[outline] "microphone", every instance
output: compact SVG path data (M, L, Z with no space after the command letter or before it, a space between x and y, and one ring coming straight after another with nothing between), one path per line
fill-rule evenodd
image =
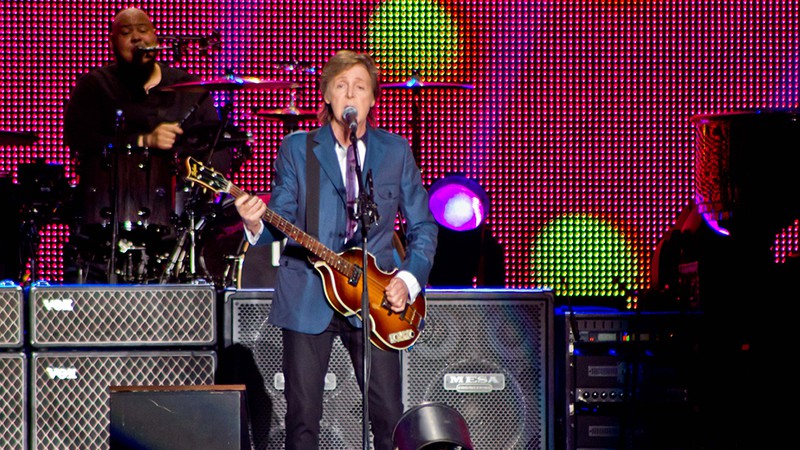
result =
M358 125L357 119L358 113L356 108L352 106L347 106L343 112L342 118L349 128L351 133L355 134L357 129Z
M166 50L172 48L171 46L153 46L149 47L137 47L135 48L135 52L142 54L157 52L162 50Z

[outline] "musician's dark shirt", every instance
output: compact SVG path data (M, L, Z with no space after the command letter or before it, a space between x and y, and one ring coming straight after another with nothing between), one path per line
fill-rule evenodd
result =
M174 205L174 194L178 157L183 151L180 139L172 150L148 149L137 147L137 140L140 135L151 132L160 122L178 122L185 131L195 125L218 122L219 117L211 95L205 93L160 90L164 86L198 80L197 77L182 70L161 64L162 79L159 85L146 92L140 83L127 83L117 63L95 69L79 78L70 96L65 115L65 139L74 157L78 178L77 211L79 223L92 224L104 222L112 204L109 193L116 185L118 193L118 223L140 221L143 208L147 210L146 223L168 225ZM110 169L115 163L118 168L116 180Z

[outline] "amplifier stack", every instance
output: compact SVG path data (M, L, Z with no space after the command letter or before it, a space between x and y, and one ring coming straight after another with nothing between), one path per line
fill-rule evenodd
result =
M0 410L4 416L0 422L0 448L26 449L28 445L27 429L26 422L28 413L27 390L27 357L23 349L23 307L24 301L22 288L16 286L0 286Z
M256 450L283 449L285 408L281 364L282 342L280 329L266 323L272 306L272 289L230 289L220 292L212 285L84 285L50 286L38 284L23 290L18 287L3 287L0 320L0 448L20 450L89 448L114 450L116 432L110 417L126 422L119 414L137 406L129 403L112 412L112 393L135 389L172 398L179 394L200 402L202 387L241 386L247 397L248 438ZM554 449L554 321L552 292L535 290L477 289L460 290L430 289L427 293L427 317L419 340L401 355L403 403L407 411L428 404L445 405L459 412L467 426L475 448L501 448L511 450ZM321 423L321 449L344 450L362 447L361 395L349 355L339 340L335 341L324 389L324 411Z
M58 286L34 285L24 291L18 287L0 289L4 299L0 313L0 347L6 347L6 352L0 354L0 405L5 417L0 426L0 448L20 449L109 448L109 389L113 386L213 385L217 362L217 304L215 287L208 285L114 285Z
M476 289L462 290L428 289L425 326L418 341L401 355L403 371L403 402L406 410L428 403L446 404L464 415L475 449L532 450L553 449L553 376L552 351L553 325L552 292L532 290ZM228 383L247 384L251 408L255 449L283 449L285 404L281 366L282 343L280 330L267 323L272 303L272 289L228 291L225 298L224 347L220 356L221 377ZM347 450L361 447L361 395L347 351L337 338L334 343L325 386L323 416L321 422L320 448L331 450Z

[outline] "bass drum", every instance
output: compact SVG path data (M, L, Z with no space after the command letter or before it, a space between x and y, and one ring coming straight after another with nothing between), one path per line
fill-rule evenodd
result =
M238 282L241 271L243 257L247 242L244 234L243 225L234 205L235 198L231 197L217 205L213 205L212 212L203 215L196 225L196 251L197 271L207 281L213 284L220 289L235 287L240 287Z
M268 288L274 288L280 255L285 245L286 239L274 242L270 245L250 246L246 244L242 262L241 273L239 280L239 288L249 289Z
M217 212L207 215L197 227L199 237L198 242L198 271L210 282L220 289L229 288L245 289L274 288L275 276L279 263L279 257L285 244L285 240L271 245L250 246L245 236L243 225L233 203L235 199L231 197L221 203ZM270 194L258 194L267 203Z

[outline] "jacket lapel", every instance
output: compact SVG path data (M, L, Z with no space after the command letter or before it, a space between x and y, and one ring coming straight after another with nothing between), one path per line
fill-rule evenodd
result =
M327 177L329 182L336 188L343 206L346 202L346 193L337 156L335 150L335 142L330 124L321 128L315 138L315 146L313 152L319 160L322 171L323 177Z

